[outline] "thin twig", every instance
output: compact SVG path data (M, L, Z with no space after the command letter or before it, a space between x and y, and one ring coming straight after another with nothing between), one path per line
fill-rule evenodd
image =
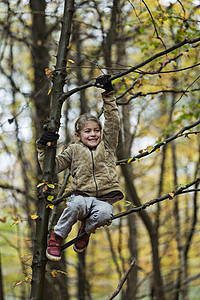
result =
M128 277L131 271L135 265L135 260L133 260L130 265L128 269L122 278L113 294L107 298L107 300L111 300L115 298L119 293Z
M162 43L165 49L166 49L166 46L161 37L159 36L156 26L153 16L149 8L145 2L144 0L142 0L142 1L146 8L149 13L153 23L154 28L156 35L156 36Z
M174 140L182 136L184 132L185 131L190 129L200 124L200 119L197 120L197 121L190 125L188 125L184 127L177 133L163 141L154 145L148 149L148 150L141 153L131 158L128 158L117 161L117 165L130 163L134 161L138 161L139 159L148 155L153 152L154 152L161 147Z
M200 74L186 89L180 97L173 105L177 104L185 94L185 91L186 93L188 89L200 78Z

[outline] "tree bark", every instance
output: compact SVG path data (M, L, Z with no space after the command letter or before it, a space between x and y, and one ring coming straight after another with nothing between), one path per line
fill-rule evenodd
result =
M48 68L49 64L49 50L45 43L47 38L46 35L46 16L45 18L46 0L30 0L30 5L32 17L32 36L31 51L33 63L34 71L34 88L35 92L33 98L36 110L35 116L35 120L36 138L40 136L42 132L42 128L49 114L50 104L50 96L46 95L48 94L49 83L45 76L45 68Z
M51 97L52 103L50 116L49 121L47 125L49 130L58 131L60 126L60 122L62 103L61 101L58 101L59 97L63 92L63 89L65 81L66 73L65 69L71 31L72 18L74 10L74 0L66 0L65 3L64 14L61 33L59 44L56 67L55 76ZM38 217L36 221L36 235L35 240L34 255L32 265L33 273L32 277L31 294L31 299L38 300L42 300L44 295L45 265L46 267L46 255L45 255L47 243L47 237L49 213L49 208L46 208L46 201L47 193L40 192L38 199ZM56 150L56 142L47 147L44 161L43 180L44 182L51 183L53 182L54 173L54 169Z
M144 223L145 226L148 231L150 238L152 250L152 254L153 274L153 290L155 294L155 299L160 300L164 300L165 298L162 276L161 275L161 271L159 255L158 246L158 237L157 233L156 226L154 226L149 216L145 210L139 212L139 214ZM129 189L131 193L132 201L136 206L140 206L141 204L140 200L139 200L132 178L132 171L129 167L129 165L123 166L125 165L121 165L123 175L125 179L126 184L129 186Z

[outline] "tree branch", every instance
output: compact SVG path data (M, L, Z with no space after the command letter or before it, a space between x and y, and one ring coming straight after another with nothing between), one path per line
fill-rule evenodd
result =
M111 300L115 298L117 296L121 289L122 289L123 285L127 279L131 271L135 265L135 261L133 260L130 265L128 269L119 283L116 289L112 295L107 298L107 300Z
M142 67L151 62L157 58L167 54L185 45L186 44L192 44L196 43L200 41L200 37L199 37L195 39L185 39L181 42L172 46L171 47L154 55L140 63L135 66L130 68L127 70L123 72L118 73L118 74L111 77L110 80L111 81L124 76ZM94 81L91 81L81 86L75 88L65 93L62 93L62 94L58 99L57 101L63 102L69 97L75 93L83 89L88 88L94 86Z
M133 208L128 211L123 212L113 216L113 220L127 215L131 213L140 211L144 209L145 209L151 205L155 204L167 199L172 199L176 196L180 194L182 194L186 192L184 191L190 192L190 190L187 190L189 187L194 185L200 181L200 177L196 179L183 187L183 186L178 189L177 191L173 191L172 193L169 193L161 197L157 198L156 198L145 203L140 206L136 207Z
M200 177L191 182L186 185L182 186L176 191L174 191L163 196L158 198L156 198L145 203L140 206L136 207L134 207L128 211L127 211L114 215L112 220L114 220L118 218L123 217L135 212L138 212L145 209L151 205L158 203L167 199L172 199L176 196L180 194L186 193L187 190L187 192L191 192L194 190L189 190L187 189L199 182L200 182ZM70 241L63 245L62 244L61 250L63 250L69 247L77 241L81 239L86 236L86 233L82 233L82 234L78 236Z
M156 144L153 146L147 151L145 151L131 158L121 160L117 161L117 165L130 163L148 155L153 152L154 152L162 146L165 145L170 142L182 136L183 136L183 132L192 128L200 124L200 119L194 123L190 125L184 127L177 133L172 136L161 142ZM185 133L185 135L188 135L190 133Z

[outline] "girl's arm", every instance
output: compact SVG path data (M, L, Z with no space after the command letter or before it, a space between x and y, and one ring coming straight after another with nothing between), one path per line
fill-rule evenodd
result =
M120 121L118 111L116 104L116 100L114 96L114 89L113 87L110 79L111 75L102 75L104 76L99 76L96 80L95 84L93 84L97 87L102 88L106 91L102 94L103 99L104 113L105 121L103 133L103 139L106 147L110 148L111 149L116 150L118 142L118 136L120 128Z
M104 115L105 119L103 133L103 138L105 145L106 146L114 150L116 150L118 143L118 138L120 127L120 120L118 110L116 103L116 99L114 96L114 91L110 91L112 92L102 94L103 99Z

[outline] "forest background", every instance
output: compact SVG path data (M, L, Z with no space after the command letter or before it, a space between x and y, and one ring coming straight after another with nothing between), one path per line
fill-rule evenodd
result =
M77 256L70 246L64 249L61 263L45 262L45 281L43 285L44 299L111 299L116 288L120 282L122 288L116 298L129 300L140 299L184 299L198 300L200 291L199 254L199 178L200 144L199 126L200 122L199 71L200 22L199 17L200 1L125 1L121 0L105 1L79 1L5 0L0 3L1 42L0 47L0 158L1 162L0 193L0 244L1 248L0 299L31 299L41 299L33 296L37 288L33 282L36 271L34 264L35 250L35 233L40 217L38 210L41 200L38 196L38 186L44 190L43 176L37 162L35 142L52 116L52 102L54 87L61 78L63 83L62 97L63 102L59 130L60 138L57 145L57 153L72 139L74 121L81 113L88 112L98 115L103 123L101 90L91 86L96 77L106 73L111 74L121 120L121 130L116 161L121 188L125 196L124 200L114 205L115 217L111 226L99 229L92 237L87 252ZM64 194L62 203L46 208L50 213L49 231L64 207L71 179L68 173L60 174L48 188L52 188L54 197ZM70 42L63 47L67 50L64 68L57 69L58 52L61 47L60 38L65 5L71 5L72 20L64 17L70 27L67 33ZM131 265L132 269L123 285L121 279ZM70 233L69 241L77 235L78 225Z

